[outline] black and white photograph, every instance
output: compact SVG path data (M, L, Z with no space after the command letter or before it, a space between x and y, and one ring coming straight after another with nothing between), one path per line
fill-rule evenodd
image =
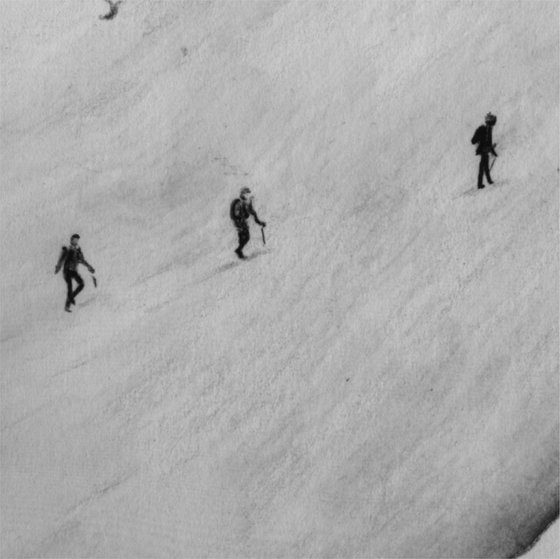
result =
M555 559L560 558L560 336L560 113L560 3L556 0L0 0L0 251L0 558L11 559Z

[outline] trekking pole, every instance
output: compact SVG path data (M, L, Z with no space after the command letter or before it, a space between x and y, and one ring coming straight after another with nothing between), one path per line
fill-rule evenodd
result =
M491 171L493 167L496 160L497 156L494 156L489 170ZM497 144L495 142L492 147L494 150Z
M92 280L95 288L97 288L97 280L95 276L96 275L91 274Z
M261 231L262 235L263 245L266 245L265 233L264 232L264 227L261 227Z

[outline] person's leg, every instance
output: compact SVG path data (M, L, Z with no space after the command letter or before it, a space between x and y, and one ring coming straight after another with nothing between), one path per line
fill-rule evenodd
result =
M485 175L487 180L489 184L493 184L493 182L490 175L489 164L489 154L486 154L484 170Z
M237 253L240 258L244 257L243 253L243 249L249 241L250 237L249 228L247 227L238 228L238 233L239 245L235 252Z
M72 304L75 304L75 297L83 290L84 286L84 282L82 278L77 272L73 272L72 275L74 279L77 283L77 288L73 291L72 296Z
M484 153L481 153L480 156L479 168L478 179L478 188L484 188L483 179L485 169L485 165L487 168L488 162L488 155Z
M250 239L250 233L248 228L245 228L242 233L240 240L240 248L241 250L246 246Z
M68 309L73 300L72 295L72 280L71 273L67 272L64 272L64 280L66 281L67 287L67 296L65 306Z

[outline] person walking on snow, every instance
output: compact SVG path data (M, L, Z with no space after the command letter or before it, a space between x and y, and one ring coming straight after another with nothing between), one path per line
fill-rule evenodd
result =
M491 113L488 113L485 118L485 124L480 126L476 131L471 141L472 144L478 144L476 155L480 156L478 179L478 189L484 188L483 177L485 175L489 184L494 184L490 176L489 161L489 154L492 153L496 158L495 145L492 141L492 130L497 120L496 116Z
M66 312L71 312L70 306L75 304L75 297L81 292L84 287L84 282L77 270L78 264L83 264L92 274L96 272L93 267L86 261L80 248L78 242L81 237L77 234L73 234L70 240L70 245L67 247L63 245L61 254L55 268L55 275L63 268L63 276L67 286L67 297L65 307ZM77 283L77 287L73 291L72 280Z
M243 253L243 249L250 239L250 234L248 222L249 217L252 215L256 223L262 227L266 227L266 223L259 220L256 212L253 207L253 197L251 191L248 187L243 187L240 192L240 197L232 201L230 208L230 216L238 233L239 245L235 252L240 259L246 258Z

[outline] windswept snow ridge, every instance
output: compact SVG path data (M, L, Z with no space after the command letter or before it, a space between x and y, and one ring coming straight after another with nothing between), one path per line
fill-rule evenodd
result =
M2 199L1 556L6 557L508 557L523 551L558 510L558 44L558 2L232 1L127 1L111 24L99 20L101 1L4 2L1 25ZM64 313L65 282L53 273L60 247L79 232L85 257L96 268L97 290L84 270L85 287L72 314ZM268 222L266 248L253 227L247 262L237 262L228 205L244 184L252 187L259 216ZM497 114L495 186L473 194L478 164L470 138L488 110Z

